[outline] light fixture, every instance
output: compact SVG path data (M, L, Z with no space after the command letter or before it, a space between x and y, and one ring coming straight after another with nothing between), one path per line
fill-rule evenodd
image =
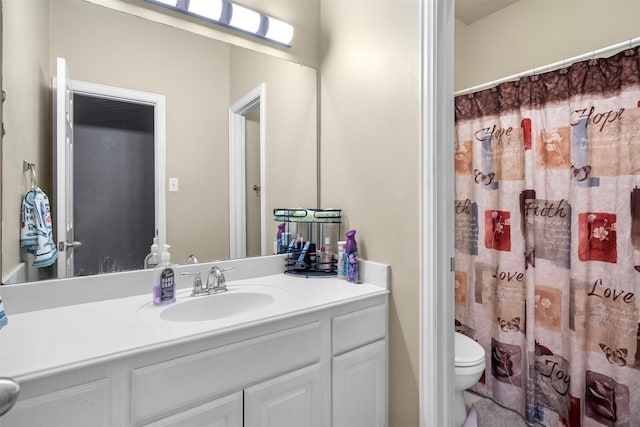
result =
M144 0L149 2L217 24L286 46L291 47L294 31L293 26L283 21L258 12L241 5L225 0Z

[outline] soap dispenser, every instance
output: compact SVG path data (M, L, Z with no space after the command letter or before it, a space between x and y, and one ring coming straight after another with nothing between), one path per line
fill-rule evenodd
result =
M176 300L175 272L170 263L170 255L168 251L169 245L164 245L164 250L160 256L160 262L158 268L157 267L156 282L154 288L154 305L164 305L172 303Z
M153 238L153 242L150 249L150 253L145 257L144 262L144 269L151 268L155 268L159 264L160 260L159 251L158 238L157 236Z

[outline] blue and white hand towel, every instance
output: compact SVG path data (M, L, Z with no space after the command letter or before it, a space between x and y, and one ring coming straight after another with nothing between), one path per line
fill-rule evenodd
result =
M8 324L8 319L4 311L3 303L1 299L0 300L0 330Z
M47 267L53 264L57 258L57 249L53 240L52 223L48 196L38 187L28 191L23 198L21 216L20 246L25 248L27 252L35 255L35 259L33 263L33 267Z

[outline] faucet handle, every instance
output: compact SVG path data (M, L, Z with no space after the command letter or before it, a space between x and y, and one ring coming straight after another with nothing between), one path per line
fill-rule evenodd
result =
M181 275L186 276L190 276L194 277L193 286L191 296L195 296L200 295L206 292L208 290L207 289L203 287L201 276L201 272L182 272Z
M182 272L181 275L184 276L190 276L198 278L201 277L201 273L198 271L194 272Z

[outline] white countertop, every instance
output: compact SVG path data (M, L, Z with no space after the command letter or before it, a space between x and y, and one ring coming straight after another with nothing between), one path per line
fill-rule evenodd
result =
M279 288L276 293L280 294L271 305L248 313L215 320L192 322L179 322L167 321L157 318L153 312L172 306L156 307L151 305L152 297L151 293L23 312L11 315L9 325L0 332L0 376L12 377L20 381L137 353L172 343L177 343L215 335L344 303L389 293L385 287L370 283L352 284L334 277L308 279L282 274L276 274L226 282L230 292L247 290L256 285ZM178 289L176 304L181 304L190 299L190 289ZM217 294L194 298L217 298Z

